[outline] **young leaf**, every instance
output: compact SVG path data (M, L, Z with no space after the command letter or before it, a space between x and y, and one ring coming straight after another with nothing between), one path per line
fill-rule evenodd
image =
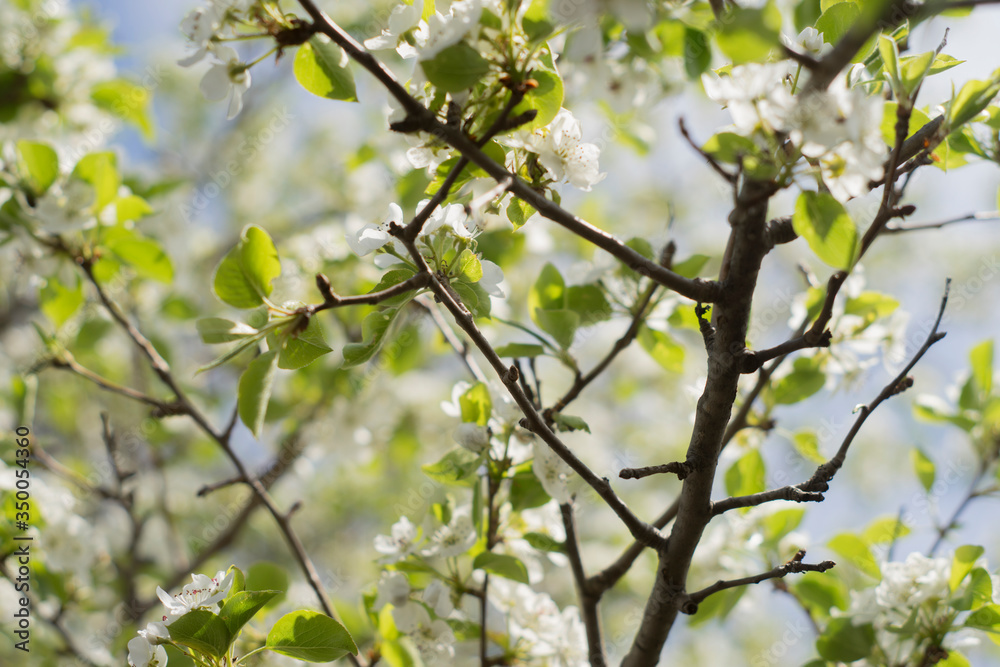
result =
M472 250L465 248L455 261L459 274L471 283L476 283L483 277L483 270L480 260Z
M866 542L856 535L849 533L842 533L831 539L828 543L828 547L862 572L876 580L881 580L881 573L879 565Z
M316 35L300 46L294 60L293 71L295 77L302 87L315 95L329 99L353 102L357 101L356 88L352 72L349 67L349 57L338 45L331 43L326 36Z
M109 151L103 152L90 153L79 160L73 171L72 176L90 184L94 189L95 193L94 212L99 211L116 198L120 182L120 177L117 170L117 159L115 153Z
M475 384L462 395L459 399L462 421L468 423L475 423L481 426L486 426L491 414L492 403L487 384L480 382Z
M957 548L954 553L949 581L949 590L954 593L961 583L974 567L976 562L982 555L985 551L984 547L971 545L964 545Z
M720 50L735 64L765 60L772 50L780 46L781 14L773 2L768 2L764 9L734 8L727 16L716 36Z
M531 205L516 197L512 197L508 203L506 211L508 219L512 224L515 231L521 228L536 211Z
M471 484L472 480L468 479L481 464L481 456L463 448L458 448L448 453L436 463L422 466L423 472L433 480L447 484Z
M553 417L557 430L563 432L568 431L570 432L580 430L589 433L591 432L588 424L580 417L569 415L565 415L561 413L554 413Z
M27 185L35 196L42 196L58 177L59 171L58 157L54 149L47 144L25 140L20 140L16 143L18 155L19 169L26 177Z
M318 358L332 351L326 342L319 318L314 316L310 318L308 324L305 329L286 339L279 353L278 368L290 370L296 370L309 364ZM298 318L296 318L290 326L297 326Z
M970 352L970 359L972 371L972 376L976 387L984 399L992 393L993 365L993 340L986 340L974 347Z
M61 327L66 321L76 313L85 301L82 284L78 278L74 288L68 288L63 285L54 277L49 277L39 292L39 302L41 310L53 323L57 328Z
M857 242L857 230L853 221L842 204L829 194L805 191L798 196L792 220L795 232L806 240L811 248L821 260L834 268L845 269L851 266L855 257Z
M218 659L225 655L233 639L232 635L225 623L219 616L207 610L193 610L174 620L169 627L170 637L172 641Z
M441 91L455 93L471 88L487 75L490 70L490 63L474 48L463 41L444 49L433 58L420 63L428 81Z
M578 313L567 309L556 309L546 310L538 308L534 312L534 319L540 328L551 335L556 342L564 349L568 349L572 344L576 330L580 325L580 317Z
M668 371L678 373L683 372L683 364L685 356L685 349L679 344L667 333L652 329L646 326L642 326L638 336L638 340L643 349L647 351L653 359Z
M281 267L276 248L271 238L264 230L257 226L251 225L244 230L239 248L240 256L240 265L244 274L257 292L262 296L269 296L273 290L272 281L281 275Z
M308 662L330 662L350 653L357 655L358 649L346 628L332 618L318 612L303 610L288 613L276 622L268 634L266 642L267 648L280 654Z
M531 289L529 295L529 311L533 312L537 309L551 310L565 308L565 283L558 269L548 262L543 268Z
M543 67L537 67L531 71L530 78L538 85L528 89L523 99L511 112L510 116L515 117L530 110L536 110L535 118L518 129L530 131L547 125L555 118L562 106L564 98L564 84L553 63L551 54L547 49L538 57ZM515 228L521 226L515 222ZM532 2L532 7L539 3ZM529 213L525 218L530 217Z
M238 246L228 252L219 265L216 270L213 282L213 287L216 294L222 301L237 308L245 309L260 306L263 302L261 296L254 287L241 268L239 248Z
M245 624L251 620L255 614L280 592L276 590L269 590L265 591L247 591L239 592L226 600L218 615L223 621L230 632L230 636L234 639Z
M816 642L817 651L821 657L829 661L842 662L853 662L869 655L875 644L875 633L872 624L866 624L859 626L852 625L850 618L842 617L832 618L822 634Z
M138 276L167 284L172 282L174 273L172 262L159 243L149 238L144 238L132 232L128 232L106 242L107 247L115 256L134 270Z
M378 350L392 322L399 311L395 307L370 313L365 319L362 325L363 342L346 344L343 350L344 367L348 368L366 362L372 358Z
M823 388L825 381L825 375L814 358L807 357L799 357L793 364L792 372L778 380L772 386L773 401L778 404L793 404L808 398Z
M727 471L725 475L726 492L731 496L743 496L761 492L766 489L766 470L763 458L758 449L752 449L734 463Z
M198 320L196 324L197 329L204 343L209 344L218 344L241 340L248 336L255 335L259 332L254 328L241 322L235 322L227 319L210 317Z
M826 461L820 452L818 438L815 432L809 431L803 431L795 434L793 438L793 443L797 452L804 458L810 462L820 464Z
M151 109L152 95L149 89L124 79L113 79L95 84L91 90L91 98L98 107L118 116L123 120L132 124L138 128L146 139L152 139L154 135L154 127L151 116Z
M603 291L596 284L570 286L566 291L566 307L579 315L581 326L587 326L610 319L612 312L612 308Z
M277 367L277 351L271 350L261 355L251 363L241 377L238 386L238 409L239 415L244 424L249 428L255 437L259 437L263 425Z
M911 449L911 457L915 472L919 480L925 491L929 493L935 481L935 465L932 460L928 458L924 452L918 449Z
M484 551L477 556L473 563L473 569L482 569L490 573L525 584L529 583L527 570L524 564L514 556Z

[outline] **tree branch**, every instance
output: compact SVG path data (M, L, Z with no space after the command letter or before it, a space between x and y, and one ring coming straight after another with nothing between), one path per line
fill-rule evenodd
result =
M703 600L713 594L727 589L760 583L767 580L781 578L791 574L807 572L824 572L835 567L835 563L831 561L824 561L817 564L802 563L802 559L805 555L805 550L800 550L790 561L767 572L756 575L728 581L721 580L710 586L687 596L682 609L684 614L696 614L699 605Z
M577 590L580 603L580 609L586 631L588 645L589 663L591 667L605 667L607 663L603 644L601 623L598 604L603 591L591 591L590 581L586 576L583 565L577 537L572 504L560 504L561 515L566 534L566 549Z
M482 168L492 178L499 183L510 181L509 190L536 209L540 214L613 255L633 270L660 283L685 297L705 303L713 303L719 296L721 289L717 283L700 279L688 279L646 258L606 232L576 217L543 195L488 156L459 128L443 123L430 111L413 98L385 66L318 9L313 0L298 0L313 20L315 30L326 35L352 58L379 80L400 103L408 115L406 119L390 127L396 131L407 132L424 131L447 142L471 162Z
M822 493L804 491L792 486L787 486L772 490L745 496L736 496L712 503L712 509L713 517L733 509L751 507L777 500L784 500L796 502L821 502L824 498Z

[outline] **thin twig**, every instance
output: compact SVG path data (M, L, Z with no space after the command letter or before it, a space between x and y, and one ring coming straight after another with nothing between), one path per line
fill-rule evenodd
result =
M603 644L601 622L598 605L602 592L592 591L583 566L576 530L573 506L568 503L560 505L561 518L566 532L566 551L581 605L580 609L586 632L588 647L589 661L590 667L605 667L607 663Z

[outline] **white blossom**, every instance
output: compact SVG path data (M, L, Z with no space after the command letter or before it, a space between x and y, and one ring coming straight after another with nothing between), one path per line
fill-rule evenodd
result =
M145 637L135 637L128 642L128 664L134 667L162 667L166 665L168 660L165 649L162 646L150 644Z
M456 639L454 633L444 620L437 619L427 624L421 624L416 632L412 632L410 636L420 653L424 664L444 667L451 664L455 656L454 645Z
M451 599L451 589L443 584L440 579L434 579L425 589L421 596L422 600L434 611L435 615L443 618L449 616L454 609Z
M595 144L581 142L582 132L580 123L568 110L562 109L548 126L538 129L530 133L520 132L507 142L511 145L524 148L538 155L538 161L555 181L561 182L565 181L583 191L590 191L592 187L607 175L599 172L598 162L600 150Z
M534 460L532 468L535 475L539 480L548 495L561 504L569 503L571 497L568 484L573 471L566 462L562 459L546 444L537 439L533 444Z
M383 29L379 36L365 40L364 45L369 50L395 49L402 35L418 25L420 21L421 10L416 4L410 5L403 4L394 8L389 17L387 28Z
M477 538L475 528L470 514L472 510L467 506L456 510L449 524L437 530L432 538L432 546L422 553L426 556L454 557L462 554L469 550L475 543Z
M463 423L457 427L453 434L454 440L462 447L477 454L482 454L489 446L490 439L489 434L486 428L474 423Z
M784 82L789 73L787 64L778 63L750 64L733 67L728 76L720 76L714 73L702 74L702 83L709 98L726 107L738 132L745 135L751 134L762 124L766 130L782 129L785 123L785 118L792 105L793 97Z
M378 612L385 604L391 604L395 607L401 607L408 604L409 600L410 586L407 577L400 572L383 572L377 585L377 592L376 599L372 608Z
M500 286L504 279L504 276L501 268L496 264L489 260L481 260L482 276L478 283L489 295L502 298L506 295Z
M251 77L248 67L240 61L238 55L235 50L227 46L219 46L214 49L213 54L218 60L205 74L200 83L200 88L205 98L211 101L219 101L229 97L227 119L232 120L243 108L243 96L251 85Z
M347 235L347 242L353 252L359 256L365 256L387 244L392 238L388 231L391 223L402 224L403 218L402 210L398 204L390 203L388 211L381 224L377 225L371 223L366 224L353 234Z
M167 627L178 618L195 609L210 609L225 597L232 584L234 576L233 572L220 571L213 577L200 574L192 574L192 583L184 586L181 593L172 596L161 588L157 586L157 595L167 609L167 613L162 620Z
M374 549L384 555L383 562L392 563L402 560L412 553L417 535L416 526L405 516L392 526L390 536L379 535L374 538Z
M428 60L432 59L445 49L460 42L479 22L483 7L481 0L458 0L450 5L448 14L444 15L438 12L431 16L426 23L422 22L415 33L418 44L417 53L419 60Z

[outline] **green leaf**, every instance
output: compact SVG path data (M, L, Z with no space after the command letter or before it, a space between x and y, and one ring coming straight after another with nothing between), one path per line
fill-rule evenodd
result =
M114 202L117 216L117 222L120 223L137 220L153 213L153 207L143 198L134 194L120 197Z
M271 350L261 355L252 361L240 379L238 387L238 409L239 415L244 424L249 428L255 437L259 437L262 429L277 367L277 351Z
M993 632L1000 632L1000 605L996 604L985 605L969 615L964 624L967 627L976 628Z
M246 581L245 576L241 569L232 564L226 574L233 573L233 581L226 599L227 600L231 598L236 594L245 590L246 588Z
M228 252L216 269L213 282L213 288L217 296L225 303L238 308L253 308L264 303L261 297L244 273L240 265L240 256L238 245Z
M695 254L681 262L673 264L672 270L676 273L687 278L694 278L698 276L711 257L699 254Z
M684 32L683 55L685 72L689 79L696 79L710 67L712 55L707 35L702 31L687 27Z
M589 433L591 432L589 426L582 418L569 415L565 415L561 413L554 413L553 418L558 431L562 432L582 431Z
M75 288L66 287L54 277L49 277L39 293L39 302L41 310L53 323L58 330L68 319L74 315L85 302L85 298L81 281L77 277Z
M353 102L357 101L356 88L352 72L349 67L349 58L342 48L332 43L323 35L316 35L300 46L294 60L293 73L300 85L312 94L329 99Z
M336 620L318 612L299 610L287 614L277 621L268 634L266 642L267 648L280 654L309 662L330 662L350 653L357 655L358 649L348 631Z
M467 247L460 254L456 260L456 264L459 274L467 279L470 283L476 283L482 278L483 272L481 263L476 254Z
M812 431L802 431L795 434L792 441L797 452L808 461L819 464L823 464L826 460L819 450L819 440L817 434Z
M271 599L280 594L276 589L266 591L246 591L237 593L228 599L224 604L218 615L222 619L229 631L230 636L234 639L245 624L251 620L255 614L267 604Z
M113 152L95 152L87 155L80 159L71 175L89 184L94 188L95 193L94 212L99 211L116 199L120 181L120 177L117 170L117 158Z
M26 140L20 140L16 143L18 154L18 170L26 176L26 184L35 196L42 196L55 181L59 174L59 168L58 157L54 149L47 144Z
M810 247L822 261L836 269L847 269L853 264L857 248L858 236L856 226L843 205L830 194L805 191L798 197L793 216L793 227L796 233L807 241Z
M753 448L735 462L727 471L725 475L725 482L727 493L731 496L746 496L766 490L766 467L759 450Z
M824 631L823 635L819 637L816 643L817 651L821 657L829 661L852 662L868 656L871 652L875 645L875 633L871 623L860 626L852 625L850 618L838 617L831 619Z
M548 4L548 0L533 0L521 19L522 28L531 41L538 41L543 40L549 36L555 29L554 24L550 21Z
M320 357L332 351L326 342L322 327L318 317L313 316L309 318L306 328L295 335L286 339L280 351L278 362L278 367L283 369L294 370L304 367ZM290 326L297 326L298 318Z
M829 44L837 44L861 16L861 9L853 2L842 2L829 7L817 20L815 26L816 30L823 34L824 41Z
M928 73L928 76L940 73L966 62L963 60L958 60L951 56L946 54L938 54L935 58Z
M225 353L211 362L199 368L197 373L205 372L215 368L231 360L252 347L256 349L259 342L266 334L266 332L261 332L253 336L249 336L243 339L236 345Z
M531 205L516 197L512 197L508 203L506 211L508 219L512 224L515 231L521 228L536 211Z
M980 114L990 103L1000 90L1000 79L996 76L991 80L971 80L964 84L949 107L948 118L950 128L957 129Z
M239 257L240 265L244 274L257 293L264 297L269 296L273 290L272 281L281 275L281 267L276 248L268 233L256 225L251 225L244 230L239 248Z
M794 592L806 607L825 616L829 616L830 610L835 607L842 610L847 610L849 602L849 593L846 585L835 576L829 574L810 572L799 577L792 585Z
M540 328L551 335L561 348L568 349L572 344L577 329L580 325L580 317L578 313L567 309L555 309L547 310L539 308L534 311L534 319Z
M734 65L765 60L774 48L780 46L781 14L773 2L768 2L763 9L732 8L715 37L720 49Z
M275 590L279 594L265 603L265 608L272 608L282 601L289 586L289 577L287 569L278 564L267 561L259 561L250 566L246 574L245 587L247 591L266 591Z
M849 533L843 533L831 539L828 543L828 547L849 562L860 571L876 580L881 580L881 574L879 566L869 547L868 543L856 535Z
M511 112L511 117L515 117L532 109L536 110L536 117L518 129L530 131L548 125L556 116L561 108L564 98L564 84L552 61L551 54L546 51L539 58L545 68L536 68L530 72L530 78L537 83L536 87L528 89L523 99ZM515 222L515 228L521 226Z
M537 309L549 310L565 308L565 283L558 269L552 263L547 263L543 268L531 289L529 295L529 311L533 312Z
M237 341L259 333L256 329L246 324L225 319L211 317L198 320L196 326L203 342L207 344L217 344Z
M512 343L496 348L497 355L501 357L524 358L536 357L544 354L545 350L543 345L522 343Z
M992 391L993 367L993 340L985 340L974 347L970 352L970 358L972 373L972 377L975 385L983 400L990 395Z
M138 128L146 139L152 139L154 135L154 126L152 121L151 112L152 95L150 89L123 79L112 79L112 80L95 83L91 89L91 98L98 107L115 115Z
M484 551L477 556L473 563L473 569L482 569L489 573L507 578L527 585L529 581L527 570L524 564L514 556Z
M490 64L478 51L467 43L463 41L444 49L433 58L420 63L428 81L442 92L458 92L466 90L474 86L490 72Z
M964 545L957 548L954 553L949 581L949 590L954 593L965 578L973 569L976 561L980 558L985 551L984 547L971 545Z
M903 85L908 95L913 95L916 90L928 74L935 60L935 53L931 51L917 55L904 57L900 59L900 77Z
M914 405L914 415L919 419L932 422L945 422L950 423L968 432L975 428L977 423L968 417L958 413L950 414L943 412L936 401L932 401L931 397L925 396L918 396Z
M486 383L478 382L459 397L459 402L462 421L468 423L474 423L485 427L490 419L492 407L492 401Z
M898 516L890 516L878 518L873 521L866 527L861 536L862 540L871 545L889 544L902 537L908 536L911 532L910 528L901 521Z
M758 154L760 152L753 140L748 137L730 132L720 132L707 140L702 149L718 161L733 164L739 164L745 156Z
M587 326L610 319L612 312L611 306L600 287L593 284L568 287L566 291L566 307L579 315L581 326Z
M387 271L382 277L377 285L371 289L369 293L379 292L388 289L413 277L416 273L411 269L407 267L403 268L393 268ZM399 306L413 298L413 292L408 292L385 300L381 302L382 307L393 306Z
M993 596L993 588L991 574L982 567L975 567L968 578L968 582L959 596L953 596L948 605L959 611L966 611L979 608L992 602Z
M793 364L793 371L775 382L771 388L773 399L776 404L793 404L808 398L822 389L825 383L825 375L814 358L806 357L799 357Z
M760 523L765 542L776 545L779 541L800 525L805 513L805 509L800 507L794 507L777 511L762 518Z
M434 464L427 464L422 466L422 471L433 480L446 484L468 485L475 481L470 478L482 463L482 457L464 448L458 448L451 451Z
M667 333L649 328L644 325L639 329L638 340L643 349L658 363L667 371L678 373L683 372L683 364L685 356L685 349L679 344Z
M231 643L233 637L226 624L219 616L207 610L193 610L174 620L169 627L170 638L174 642L218 659L225 655Z
M376 354L391 324L399 312L398 308L389 308L370 313L363 322L362 326L363 342L346 344L343 349L344 368L349 368L367 362Z
M860 316L864 321L863 327L872 323L876 320L888 316L898 308L899 301L888 295L867 290L856 297L849 298L845 304L844 309L845 314Z
M152 239L143 237L130 231L106 240L106 246L122 262L130 266L138 276L167 284L172 282L174 273L172 262L159 243Z
M895 91L899 91L900 75L900 65L898 48L894 39L888 35L884 34L880 34L878 38L878 49L886 72Z
M548 535L543 533L533 532L527 532L522 537L534 548L540 551L556 553L563 553L567 550L565 544L556 540Z
M517 511L539 507L545 504L551 500L538 478L532 471L529 464L523 471L519 470L516 474L511 477L510 498L512 510Z
M935 476L936 472L935 465L931 459L927 457L925 453L919 449L915 448L911 450L911 458L915 472L926 493L930 492L935 480Z

